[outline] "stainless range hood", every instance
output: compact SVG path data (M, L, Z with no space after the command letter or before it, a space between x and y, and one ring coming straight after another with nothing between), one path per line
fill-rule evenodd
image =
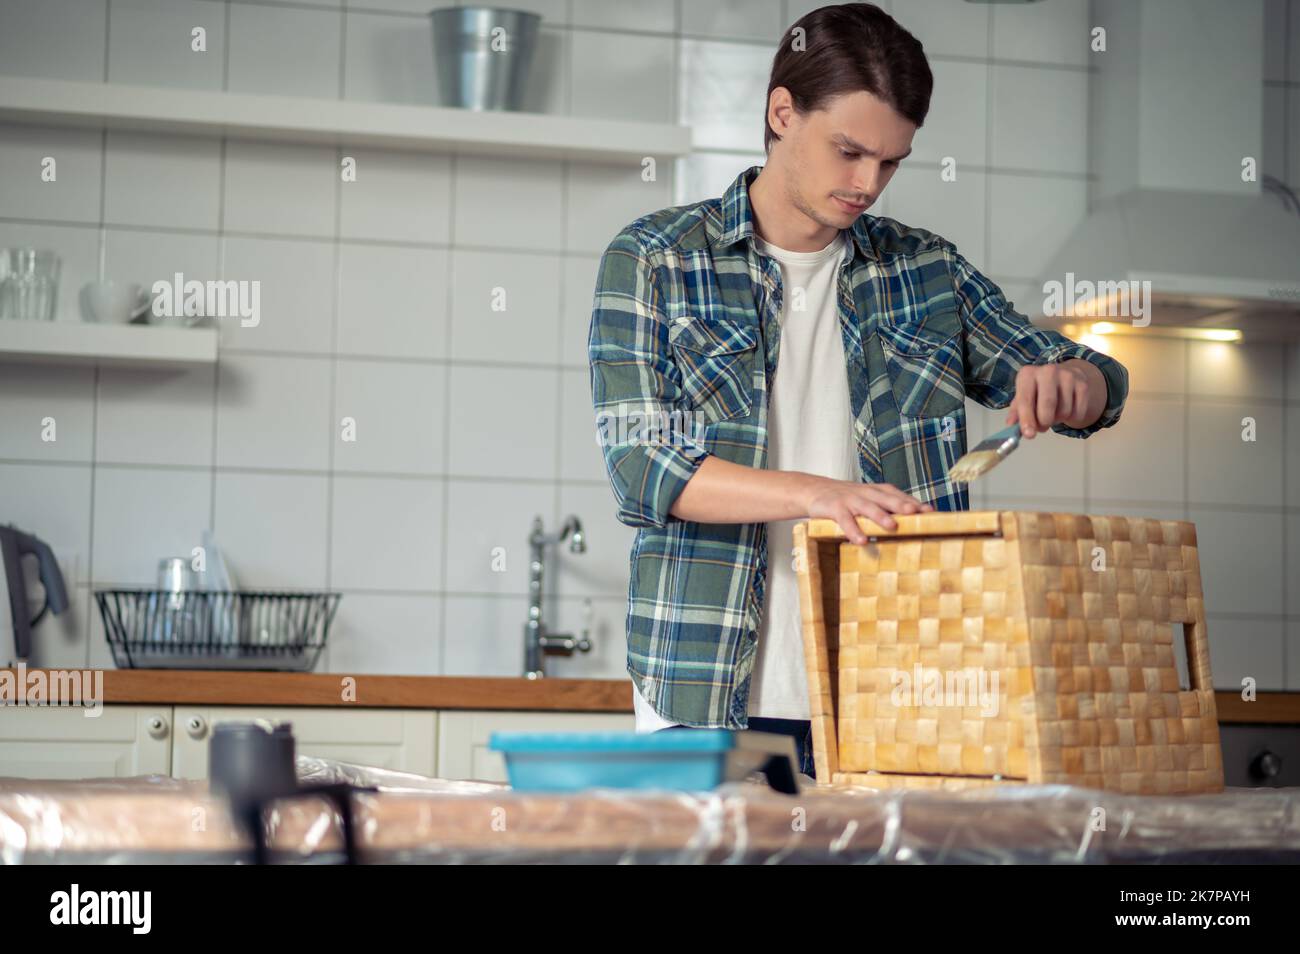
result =
M1090 167L1095 174L1089 214L1053 258L1041 279L1067 288L1065 315L1045 304L1052 317L1035 317L1041 325L1080 325L1079 318L1110 322L1113 331L1214 337L1204 329L1239 329L1243 340L1300 340L1300 218L1281 195L1262 189L1259 165L1263 149L1263 0L1093 0L1094 25L1106 28L1106 51L1095 53L1090 91ZM1149 281L1146 314L1136 320L1116 289L1138 291ZM1243 164L1254 160L1254 179L1243 182ZM1067 291L1082 284L1079 295Z

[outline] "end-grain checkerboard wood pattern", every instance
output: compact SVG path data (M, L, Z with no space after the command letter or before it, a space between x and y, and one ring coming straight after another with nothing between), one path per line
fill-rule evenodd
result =
M1222 791L1223 775L1194 524L1190 522L1043 512L976 511L900 515L892 532L859 517L869 543L850 545L834 520L810 520L796 526L801 608L819 783L952 789L996 784L1059 783L1131 793L1158 794ZM1186 642L1190 688L1181 690L1174 652L1175 624Z

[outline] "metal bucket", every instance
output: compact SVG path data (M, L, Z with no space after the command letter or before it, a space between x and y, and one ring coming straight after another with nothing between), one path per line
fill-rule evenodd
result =
M440 8L431 12L436 69L442 105L477 110L520 110L536 43L541 16L525 11L487 7Z

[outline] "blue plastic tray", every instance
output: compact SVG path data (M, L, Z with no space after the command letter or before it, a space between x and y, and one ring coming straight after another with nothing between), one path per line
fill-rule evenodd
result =
M575 791L593 787L644 789L709 790L754 768L753 758L738 760L732 757L737 750L747 748L736 733L725 729L697 729L654 732L558 733L498 732L491 735L488 747L504 754L510 784L514 789L529 791Z

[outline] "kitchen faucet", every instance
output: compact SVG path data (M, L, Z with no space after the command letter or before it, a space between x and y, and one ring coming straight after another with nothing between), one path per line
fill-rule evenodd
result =
M581 637L558 633L548 633L542 619L541 609L544 573L545 550L548 545L561 543L568 539L571 553L581 554L586 551L585 535L579 517L570 514L557 534L544 534L542 517L534 518L529 538L530 552L529 612L524 631L525 645L525 659L524 674L526 678L537 679L544 676L543 661L545 655L558 655L571 656L575 651L590 652L592 645L590 639L591 600L586 601L585 618Z

